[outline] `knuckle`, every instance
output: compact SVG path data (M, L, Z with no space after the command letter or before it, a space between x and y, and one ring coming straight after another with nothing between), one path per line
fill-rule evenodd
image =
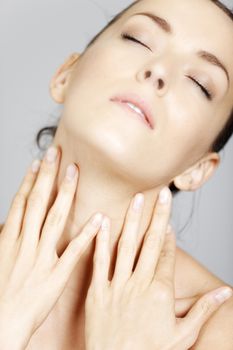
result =
M94 306L98 305L100 300L99 299L98 295L96 294L95 287L92 283L89 288L85 302L85 306L86 312L88 312L90 308L90 313L93 308L93 306Z
M13 203L13 207L16 208L20 208L24 206L25 206L26 202L27 199L25 194L21 193L17 193L14 198Z
M210 300L204 299L200 304L200 306L202 313L206 315L210 314L212 309L211 304L209 301Z
M161 302L167 302L171 297L171 293L166 283L157 281L155 290L154 297Z
M121 239L119 242L118 247L118 251L120 251L124 253L124 254L128 254L134 252L136 248L135 243L132 242L126 239Z
M58 226L61 224L63 217L63 213L57 210L53 209L52 209L49 214L48 216L47 223L46 223L49 227Z
M158 245L160 249L161 249L163 245L163 240L164 242L163 237L161 234L158 234L157 237Z
M100 243L100 245L105 247L105 246L109 244L109 239L106 237L100 236L102 235L97 235L97 241L99 245ZM91 232L92 233L93 231L93 227L91 227L92 230L89 232L87 231L85 232L84 230L85 239L89 239L87 238L90 237L90 232Z
M66 195L66 194L70 195L73 191L73 182L71 181L67 181L65 178L64 181L62 184L61 188L61 192Z
M166 253L166 255L167 259L172 260L176 259L175 258L175 252L173 250L169 249Z
M164 289L165 287L168 292L169 294L172 289L173 289L174 283L172 280L165 276L164 275L162 282L164 287Z
M161 217L166 216L168 211L167 207L162 205L158 205L156 208L155 212L155 216L160 218Z
M77 238L77 241L78 239L81 243L81 241L85 241L89 239L88 238L92 235L91 234L93 231L93 227L90 223L90 226L84 227L83 230L82 230ZM98 239L100 239L99 237Z
M41 167L41 175L44 176L48 176L53 173L53 167L50 166L52 165L48 165L46 161L43 161Z
M147 282L152 280L152 273L150 269L148 268L149 269L144 269L143 272L143 276L137 276L136 274L135 279L138 289L139 288L142 290L146 289L145 288L145 286L147 286L149 282ZM141 286L142 288L140 288Z
M175 254L174 251L173 251L169 249L170 250L162 250L160 256L163 261L172 260L175 258Z
M145 243L147 248L152 249L154 249L156 245L158 245L160 242L160 237L157 237L154 231L153 233L149 233L147 237L146 238Z
M37 190L32 190L32 191L28 199L28 202L29 206L34 207L40 207L42 205L43 201L43 197L41 192Z
M79 239L76 239L72 240L69 244L69 251L71 255L75 255L79 256L82 252L82 243Z
M160 253L160 255L159 260L163 262L166 260L167 254L166 256L166 252L163 248Z
M106 262L104 258L102 256L98 255L97 256L95 255L93 259L94 266L95 265L99 265L97 266L104 267L106 263Z

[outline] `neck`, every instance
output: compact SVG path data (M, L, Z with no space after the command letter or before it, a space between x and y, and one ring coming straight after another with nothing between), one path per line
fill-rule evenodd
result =
M119 173L103 155L99 153L92 147L81 140L72 139L72 137L66 137L65 128L58 128L53 144L60 147L62 154L56 185L56 193L60 187L67 166L73 162L78 165L79 171L79 177L77 189L62 237L59 242L58 247L58 256L62 253L71 239L78 235L84 225L94 213L100 212L109 217L111 221L111 227L110 250L112 258L110 273L110 277L112 276L114 261L116 254L117 243L123 228L124 221L130 202L136 193L140 192L144 194L145 198L144 207L140 229L138 233L138 238L139 246L146 230L149 225L157 196L159 191L163 185L153 189L147 189L132 180L127 178L127 174ZM95 240L94 239L80 260L67 285L63 300L66 294L69 301L65 308L72 310L78 306L84 305L86 294L91 276ZM71 303L72 295L73 299Z

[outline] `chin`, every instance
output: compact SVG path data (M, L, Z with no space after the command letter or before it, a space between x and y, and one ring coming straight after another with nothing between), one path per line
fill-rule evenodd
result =
M73 116L69 114L69 118L65 118L66 127L69 138L73 139L76 144L77 149L84 150L85 154L88 153L87 159L93 161L93 164L100 164L113 173L117 174L118 177L123 177L127 181L139 184L145 184L145 180L152 184L154 179L154 175L148 179L151 167L151 162L148 158L148 155L146 143L146 134L143 129L144 126L137 122L127 123L123 124L125 119L113 112L99 110L98 113L90 113L90 108L87 113L78 113ZM144 147L139 148L138 145L144 145ZM141 160L146 159L145 164Z

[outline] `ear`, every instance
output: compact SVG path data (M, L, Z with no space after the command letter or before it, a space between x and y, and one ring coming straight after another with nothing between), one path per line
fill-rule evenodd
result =
M60 104L64 103L66 89L68 85L70 74L73 71L75 63L76 63L80 56L81 55L77 53L73 53L72 55L68 57L64 63L58 68L50 83L50 92L51 96L54 100L56 102Z
M220 163L220 158L218 153L211 152L202 158L191 167L184 171L185 172L175 177L173 180L174 185L179 189L185 191L194 191L201 187L212 175L215 171Z

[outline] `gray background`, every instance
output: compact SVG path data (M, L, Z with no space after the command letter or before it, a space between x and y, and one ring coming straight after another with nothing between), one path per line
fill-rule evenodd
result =
M42 0L38 1L24 0L0 0L0 45L1 49L0 62L0 114L1 122L0 155L1 168L0 175L0 222L4 222L12 199L15 194L29 164L39 153L34 141L36 133L40 128L54 123L59 115L60 109L50 98L48 88L50 80L56 69L70 53L83 50L86 43L119 11L132 2L125 0L67 0ZM232 187L233 171L232 157L233 153L233 139L221 153L222 163L215 175L203 188L195 193L185 193L180 195L174 200L173 221L179 237L179 245L206 266L211 271L227 282L233 285L233 191ZM194 212L191 220L189 216L193 208ZM232 0L228 0L226 4L233 5Z

